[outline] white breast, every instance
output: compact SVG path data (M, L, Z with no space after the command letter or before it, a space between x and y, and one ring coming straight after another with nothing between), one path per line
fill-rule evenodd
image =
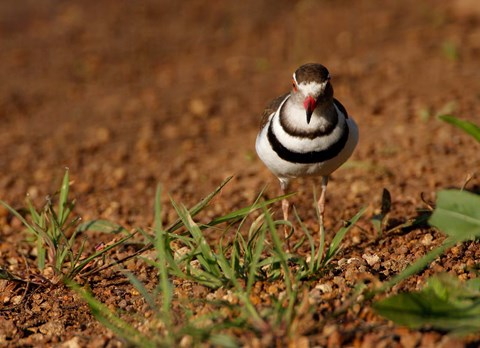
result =
M258 135L256 141L256 150L260 158L265 164L277 177L285 179L311 175L326 176L330 174L343 164L352 154L358 142L359 135L358 128L354 120L351 118L346 119L342 112L337 107L337 111L339 118L339 122L336 128L327 136L314 139L304 139L291 136L284 131L279 121L279 110L271 114L268 122ZM279 141L288 149L292 151L303 153L311 151L319 151L325 149L340 138L342 132L342 128L346 124L349 129L349 135L346 144L340 153L335 157L329 160L319 163L307 164L293 163L283 160L271 147L267 134L270 123L272 123L273 131Z

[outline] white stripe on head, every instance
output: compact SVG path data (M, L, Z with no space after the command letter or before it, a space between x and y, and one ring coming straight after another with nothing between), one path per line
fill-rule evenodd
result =
M320 83L312 81L313 82L302 82L299 86L298 84L300 90L301 89L304 94L317 96L324 91L327 85L328 81L327 79L327 81Z
M294 72L293 75L293 79L296 85L298 86L298 83L296 77L296 72Z

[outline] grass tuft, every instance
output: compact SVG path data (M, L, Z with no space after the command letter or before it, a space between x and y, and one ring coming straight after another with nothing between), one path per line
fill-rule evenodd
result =
M80 223L81 218L71 216L75 206L75 201L68 200L70 184L68 168L64 175L59 192L55 196L59 197L56 205L53 197L48 196L43 209L37 210L28 196L27 199L27 210L28 214L25 218L21 213L2 200L0 202L11 214L21 221L30 237L30 241L35 245L37 253L36 262L39 272L46 274L51 283L56 284L67 279L72 279L93 265L94 260L102 257L110 250L122 244L132 236L119 225L102 220ZM128 235L99 248L92 254L85 256L85 238L80 241L80 236L90 230L117 234L121 232ZM53 272L44 272L49 268Z
M285 252L283 241L276 230L286 223L282 220L274 220L268 207L285 197L279 197L266 201L261 201L262 191L251 205L213 219L205 224L198 224L193 217L202 211L229 179L191 209L171 199L171 204L179 217L170 227L164 227L161 217L162 208L160 204L161 189L157 190L155 201L155 217L152 235L141 229L138 230L146 239L146 246L154 248L156 257L153 261L139 257L155 268L158 275L158 283L155 289L149 292L144 285L130 272L124 272L130 282L139 292L154 315L146 325L152 327L141 333L131 325L126 331L123 326L132 321L121 319L122 315L111 312L99 313L102 308L99 304L77 286L71 286L83 296L92 309L92 313L103 323L121 337L136 346L145 341L154 342L158 346L177 346L181 343L196 346L206 343L227 347L236 347L239 343L231 332L252 332L256 335L274 333L286 341L292 334L291 330L299 325L298 318L306 312L307 296L302 286L304 279L318 277L322 274L322 270L340 250L342 239L365 211L360 211L348 224L340 229L325 252L324 247L316 248L313 238L302 222L312 249L312 255L302 256ZM179 279L211 288L214 291L221 288L229 294L227 299L190 299L187 304L175 298L174 279ZM277 298L273 298L270 306L254 301L256 283L275 282L283 283L285 292ZM224 236L235 228L234 237L227 241L223 238L210 243L205 237L211 229ZM194 313L190 310L191 301L200 301L211 309L207 316ZM258 210L262 212L247 226L247 221L253 212ZM175 250L183 249L181 254Z

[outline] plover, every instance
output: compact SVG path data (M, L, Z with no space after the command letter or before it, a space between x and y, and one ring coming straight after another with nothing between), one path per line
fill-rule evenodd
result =
M322 64L311 63L300 66L293 74L292 88L290 92L276 98L270 102L264 111L261 123L261 128L256 140L256 150L259 157L275 176L279 179L283 195L287 192L290 181L295 178L309 176L322 176L321 194L317 203L320 215L320 233L323 233L323 222L326 191L329 175L342 165L352 154L358 142L359 134L358 128L354 120L348 116L346 109L338 100L333 97L334 93L329 72ZM285 198L282 202L283 219L288 221L289 202Z

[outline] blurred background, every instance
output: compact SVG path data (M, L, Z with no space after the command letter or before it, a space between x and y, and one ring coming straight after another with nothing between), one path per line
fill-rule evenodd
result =
M265 184L270 184L266 196L279 194L276 180L256 157L254 143L262 110L269 100L289 90L292 71L305 62L320 62L329 68L336 96L360 125L361 137L359 147L351 160L335 174L329 188L330 212L349 216L361 206L378 203L383 186L391 190L396 210L413 211L420 203L420 191L432 198L437 187L460 186L470 170L479 164L478 150L470 139L452 127L437 120L437 115L446 113L479 122L480 92L480 2L473 0L433 1L324 0L164 1L91 1L30 0L26 1L1 1L0 9L0 198L19 205L27 192L40 200L58 187L65 167L69 167L81 214L87 218L102 217L131 225L148 223L156 184L162 183L165 191L186 203L198 200L229 175L235 175L233 183L227 187L219 206L229 209L251 201ZM311 209L311 184L293 187L304 194L295 198L298 205Z

